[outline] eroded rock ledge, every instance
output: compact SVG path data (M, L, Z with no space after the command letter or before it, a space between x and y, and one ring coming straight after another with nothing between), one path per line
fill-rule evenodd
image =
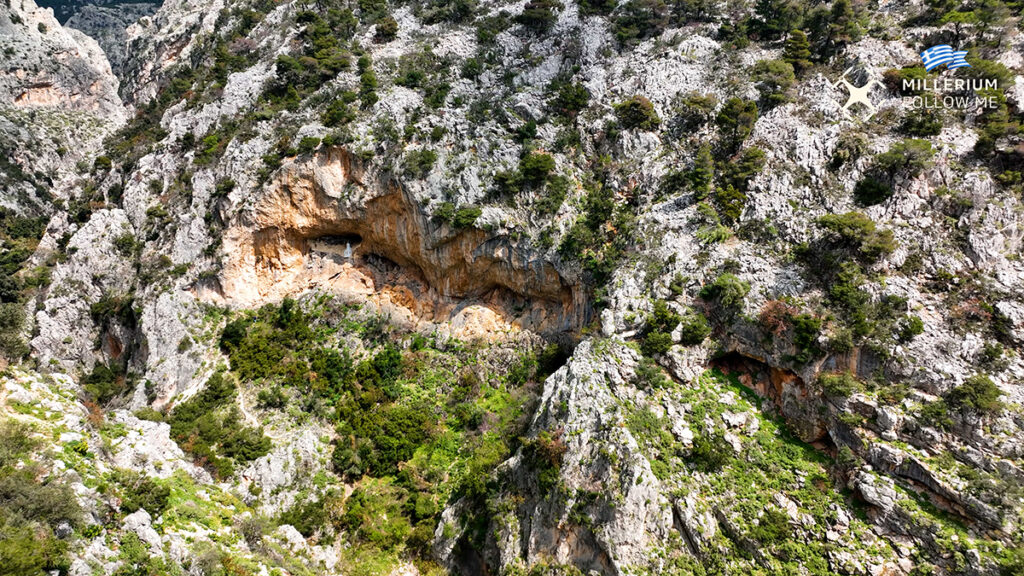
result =
M429 217L402 184L389 173L373 171L344 148L331 148L310 158L288 162L251 205L240 212L224 235L226 261L220 280L220 295L229 303L248 307L314 288L342 294L370 296L394 310L405 310L413 320L452 321L471 307L489 310L496 325L513 326L551 335L571 333L584 324L589 313L582 287L556 267L556 263L507 234L474 228L457 229Z

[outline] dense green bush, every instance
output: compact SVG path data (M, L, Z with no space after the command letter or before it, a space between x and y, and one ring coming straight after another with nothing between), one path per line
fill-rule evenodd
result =
M117 364L108 365L104 364L96 364L92 371L81 379L80 383L84 392L91 400L100 404L105 404L125 391L127 387L127 383L123 367Z
M427 176L433 168L437 158L437 154L433 150L426 148L406 152L405 175L410 178L417 179L421 179Z
M42 480L45 471L32 462L31 453L38 447L28 426L5 419L0 424L0 572L12 575L40 576L52 571L64 573L69 569L68 540L59 539L54 532L56 527L65 523L75 530L82 526L83 516L76 497L70 486L57 479Z
M660 118L654 108L653 104L646 98L639 95L635 95L624 101L615 105L614 107L616 115L623 128L627 129L656 130L661 122Z
M665 301L660 300L655 302L652 312L648 316L640 333L641 339L641 350L647 357L666 353L672 346L671 332L684 320L682 316L671 310Z
M692 311L681 318L681 330L680 343L687 346L700 345L711 333L711 329L707 319L703 314L697 311Z
M664 0L630 0L619 8L613 23L613 30L616 37L622 44L629 45L644 39L660 35L669 23L669 10Z
M802 30L796 29L789 32L789 36L786 41L782 59L791 65L796 75L799 76L812 67L810 45L806 34Z
M936 136L940 134L943 128L941 117L937 111L930 109L920 109L905 115L899 126L898 131L909 136L919 137L925 137Z
M114 479L121 488L120 496L121 500L120 508L123 513L131 513L144 508L153 519L157 519L169 505L170 491L169 487L135 471L125 470L119 470L114 473Z
M563 118L569 119L573 119L582 111L587 107L591 95L588 89L582 83L576 83L564 82L559 85L556 94L548 103L548 108L555 114Z
M789 516L784 512L774 508L770 508L765 510L763 515L758 519L758 523L751 529L749 534L752 539L764 545L769 545L776 544L785 540L789 537L791 531L789 523Z
M734 454L732 446L727 442L722 434L717 432L710 434L701 434L694 439L692 448L687 460L693 464L697 469L707 473L712 473L718 471L732 459Z
M467 206L459 209L455 214L452 220L452 227L459 229L468 228L473 226L482 213L482 208L475 206Z
M907 316L902 321L898 329L898 337L899 341L905 343L909 342L924 332L924 324L920 317L916 316Z
M345 419L337 426L341 436L332 454L332 464L336 472L350 479L357 479L365 474L376 477L391 476L398 472L398 464L411 458L416 449L428 441L432 434L432 410L426 406L413 406L397 404L389 404L370 410L352 405L352 409L345 412Z
M730 153L735 152L746 139L752 130L758 116L758 110L755 102L730 97L723 105L716 117L716 123L720 129L723 147Z
M555 168L555 161L553 157L547 153L529 153L521 159L519 165L519 171L523 182L531 186L537 186L543 184L547 179L549 175Z
M885 178L891 185L898 176L913 178L917 176L930 165L930 161L934 153L930 142L922 139L907 139L892 145L888 151L877 156L874 160L870 172L880 178Z
M735 310L742 307L744 300L750 289L750 284L736 277L733 273L723 272L712 282L703 286L700 292L700 297L706 300L716 300L720 306L728 311Z
M378 43L386 43L396 39L399 28L397 21L391 16L389 15L382 18L377 21L375 30L374 41Z
M891 253L896 247L892 232L885 229L879 230L874 222L867 216L859 212L849 212L842 214L828 214L818 218L816 222L827 231L833 243L833 248L842 250L868 264L872 264L881 258Z
M278 523L290 525L306 538L310 538L328 522L327 508L329 504L325 498L303 502L297 501L290 507L282 512L278 518Z
M847 397L855 393L863 390L863 384L852 374L848 372L836 372L834 373L824 373L819 376L818 382L822 389L828 396L837 397Z
M785 103L789 98L787 94L794 84L796 80L793 65L783 60L763 60L756 63L752 71L752 78L764 102L770 107Z
M863 178L855 185L854 192L854 197L857 203L862 206L871 206L879 204L887 200L891 197L894 191L891 185L873 176L869 175Z
M983 374L975 374L967 379L964 383L951 390L945 397L946 401L950 407L974 412L985 415L992 415L1001 411L1005 405L998 399L1002 393L996 384L987 376Z
M541 31L547 31L553 26L557 19L556 11L562 9L562 3L557 0L529 0L520 14L515 17L516 22L534 30Z
M635 372L635 378L634 383L638 388L646 390L656 390L666 387L669 383L668 379L661 368L654 360L648 357L644 357L638 365Z
M208 468L220 478L230 477L234 472L234 465L256 459L268 453L271 448L271 441L259 430L243 426L237 409L233 404L236 389L234 381L222 372L216 372L208 380L204 389L195 396L175 406L168 419L171 436L185 451L193 455L198 463Z
M806 364L822 354L817 342L823 324L821 319L809 314L796 314L791 316L789 320L793 328L793 343L796 350L792 360L799 364Z

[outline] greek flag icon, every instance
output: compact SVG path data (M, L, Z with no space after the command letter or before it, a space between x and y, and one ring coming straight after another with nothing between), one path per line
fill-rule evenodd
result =
M970 67L970 65L966 60L967 51L954 51L950 45L936 45L920 53L927 72L942 65L946 65L948 69L954 69L962 67Z

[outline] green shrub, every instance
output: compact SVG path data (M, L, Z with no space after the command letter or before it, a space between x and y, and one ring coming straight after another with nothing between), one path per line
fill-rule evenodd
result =
M797 352L792 359L799 364L806 364L820 355L821 351L817 343L822 325L821 319L809 314L798 314L790 317L790 321L793 327L793 342Z
M337 127L345 125L349 123L355 119L356 115L355 111L350 107L348 102L341 98L338 98L331 101L326 108L321 118L325 126L330 127Z
M345 502L345 511L341 519L341 526L351 532L360 541L368 543L381 550L393 550L401 546L413 533L412 524L407 516L403 514L402 506L407 496L401 488L381 482L356 489Z
M646 390L655 390L665 388L670 382L659 365L655 361L650 358L645 356L641 360L636 369L634 383L638 388Z
M742 192L747 191L750 181L762 171L766 158L764 151L756 147L748 147L739 156L732 161L721 164L719 168L720 178L724 184Z
M764 545L768 546L779 543L787 539L791 532L788 515L784 512L773 508L765 509L764 514L759 519L757 524L750 531L750 537L754 540Z
M1003 409L1004 405L999 399L1002 393L996 384L987 376L983 374L975 374L967 379L964 383L956 387L946 394L945 399L949 406L956 409L971 411L984 415L993 415L998 413Z
M616 115L623 128L627 129L656 130L661 121L652 104L648 99L642 96L636 95L614 106Z
M78 501L70 486L59 479L49 477L45 483L41 481L44 476L43 470L31 462L24 466L17 464L36 447L36 443L29 435L26 427L4 421L0 428L0 572L13 575L37 575L52 572L66 572L69 567L68 542L57 538L53 530L62 523L69 523L73 529L81 526L83 517Z
M858 212L850 212L842 214L827 214L817 219L817 223L829 232L837 247L848 251L867 263L873 263L882 257L891 253L896 247L892 232L888 230L878 230L875 223L867 216Z
M758 110L755 102L747 101L737 98L730 98L723 105L716 117L716 122L722 136L724 148L731 153L735 152L746 139L752 130L758 116Z
M557 0L529 0L526 4L522 12L514 18L515 22L523 25L534 30L543 32L549 30L557 20L556 11L562 9L562 3Z
M730 185L716 188L714 199L719 213L724 221L729 224L733 224L738 221L747 202L747 195L743 192Z
M935 110L929 109L920 109L906 115L901 122L899 129L900 132L909 136L920 137L925 137L936 136L940 134L943 128L941 117Z
M787 93L795 83L795 75L793 65L783 60L763 60L756 63L752 71L752 78L762 98L769 107L784 103L789 99Z
M121 511L126 514L134 512L140 509L145 509L155 521L169 505L170 489L166 485L159 483L144 475L137 472L126 470L115 471L114 478L121 487Z
M630 0L621 6L613 23L613 30L618 40L625 45L629 45L641 40L659 35L663 32L669 22L669 10L664 0Z
M358 0L358 7L360 11L360 19L367 23L372 24L389 15L388 0Z
M948 406L945 400L941 399L937 401L925 403L918 411L918 417L925 423L939 429L948 429L952 427L953 423L948 410Z
M915 88L915 86L921 86L923 81L928 78L928 73L922 65L908 68L886 70L883 74L883 81L889 90L902 96L913 96L920 95L921 91Z
M887 200L893 195L894 191L891 185L875 177L868 175L861 179L856 185L854 189L854 197L857 203L862 206L871 206L879 204Z
M836 372L832 373L824 373L819 375L818 382L822 389L828 396L837 397L847 397L863 390L863 384L852 374L848 372Z
M459 209L455 214L452 220L452 227L459 229L468 228L473 226L482 213L482 209L476 206L467 206Z
M591 95L588 89L582 83L571 83L567 82L560 85L556 94L548 103L548 107L554 114L567 119L573 119L583 110L587 108Z
M310 137L303 137L298 144L298 154L307 155L311 154L320 146L321 138L309 136Z
M405 169L405 175L410 178L419 179L425 178L431 171L437 159L437 154L433 150L426 148L409 151L406 156Z
M912 178L917 176L930 165L930 161L934 153L930 142L922 139L907 139L893 145L888 151L877 156L873 164L873 170L886 176L890 182L898 175L902 174L907 177Z
M522 178L522 181L531 186L537 186L544 183L547 179L549 175L555 168L555 160L551 155L542 153L530 153L521 159L519 165L519 172Z
M905 343L909 342L919 335L923 333L924 329L924 324L920 317L916 316L908 316L904 318L899 327L898 336L899 341Z
M263 456L271 450L271 442L261 430L242 426L239 412L232 402L236 392L235 383L222 372L216 372L208 380L204 389L195 396L176 406L168 418L171 436L185 452L192 454L200 464L204 465L220 478L230 477L234 471L234 464L247 462Z
M810 45L807 36L802 30L794 29L789 32L789 36L786 41L782 59L793 67L794 71L798 76L812 67Z
M104 404L122 393L127 388L125 375L122 367L116 364L112 365L98 364L81 381L83 391L94 401L100 404Z
M115 238L114 245L117 250L122 256L129 257L136 251L137 247L139 247L133 234L129 233L125 233Z
M656 331L651 331L644 336L641 345L641 352L646 356L652 356L664 354L670 350L673 343L670 333Z
M683 316L681 320L681 334L680 343L686 346L692 346L701 344L711 333L711 329L707 319L701 312L692 312Z
M702 434L694 439L693 446L687 460L693 464L697 469L707 473L712 473L718 471L734 457L733 447L727 442L722 434L717 431L711 434Z
M733 274L726 272L719 275L713 282L702 287L699 296L706 300L716 300L724 309L733 310L742 307L744 300L750 289L750 285Z
M321 500L311 500L307 502L296 502L290 507L282 512L278 518L278 523L290 525L306 538L312 537L316 532L327 524L328 518L326 510L327 503Z
M375 32L374 41L378 43L386 43L396 39L399 28L397 21L392 16L387 15L377 21Z

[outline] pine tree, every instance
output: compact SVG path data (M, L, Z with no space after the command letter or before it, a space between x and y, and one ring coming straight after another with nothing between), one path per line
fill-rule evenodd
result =
M799 25L802 16L800 6L793 2L786 0L758 0L755 6L755 16L754 27L764 40L774 40L780 38L789 30Z
M856 17L851 0L835 0L830 11L829 26L828 32L830 53L834 54L847 44L855 42L860 38L862 31Z
M702 200L706 198L711 189L714 173L714 161L712 157L710 146L706 143L700 146L694 161L694 166L687 175L690 183L698 200Z
M812 66L810 59L811 55L809 42L806 34L801 30L796 29L791 31L785 45L783 56L783 60L792 65L794 70L798 76L808 69Z

